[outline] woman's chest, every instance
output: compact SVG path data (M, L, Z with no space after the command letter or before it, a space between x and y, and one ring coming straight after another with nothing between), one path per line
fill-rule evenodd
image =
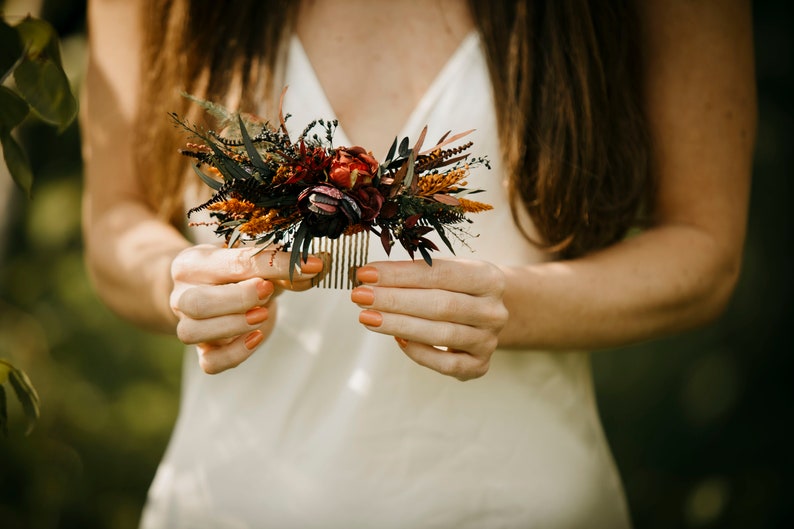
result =
M297 33L324 93L351 142L364 145L377 152L384 152L404 125L428 89L472 29L472 22L465 2L454 0L440 0L429 2L402 0L391 2L360 2L345 0L305 2L299 13Z

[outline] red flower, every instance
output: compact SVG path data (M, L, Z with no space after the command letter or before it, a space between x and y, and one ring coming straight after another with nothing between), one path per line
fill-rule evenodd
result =
M371 185L372 181L378 170L378 162L361 147L356 146L348 148L341 148L337 149L330 166L329 175L329 180L341 189L353 189L358 187Z
M283 171L288 178L284 183L291 184L302 182L308 184L319 183L324 177L324 172L329 165L331 160L322 148L316 147L309 151L306 147L302 140L300 146L300 157L292 163L286 164L279 168L279 171Z
M354 190L350 193L361 209L361 221L368 222L374 220L378 215L384 202L384 198L380 192L374 186L363 186Z

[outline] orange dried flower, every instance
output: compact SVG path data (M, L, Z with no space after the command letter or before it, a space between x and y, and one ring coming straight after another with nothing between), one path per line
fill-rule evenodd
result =
M467 213L477 213L491 210L494 208L490 204L484 203L463 198L458 198L459 204L462 209Z

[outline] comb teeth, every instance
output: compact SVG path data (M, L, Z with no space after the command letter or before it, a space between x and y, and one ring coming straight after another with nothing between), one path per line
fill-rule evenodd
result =
M324 268L324 273L316 277L313 283L320 288L351 289L359 285L356 279L356 270L367 262L368 258L369 236L369 231L364 231L349 235L344 235L336 239L320 238L313 238L310 252L323 260Z

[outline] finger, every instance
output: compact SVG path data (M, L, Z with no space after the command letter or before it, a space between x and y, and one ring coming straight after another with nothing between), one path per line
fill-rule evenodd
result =
M504 282L503 274L499 268L483 261L434 259L431 267L423 261L385 261L369 263L357 270L357 278L361 283L380 286L424 288L432 288L476 295L501 295Z
M198 245L182 252L173 262L171 272L174 279L194 283L213 283L217 284L241 281L255 277L290 280L290 253L253 247L235 248L220 248L210 245ZM322 260L314 256L309 256L306 262L300 262L292 275L293 281L309 279L322 270Z
M176 331L179 338L183 343L188 344L208 343L231 338L235 338L240 335L249 333L258 328L271 317L270 309L266 307L255 307L242 314L229 314L200 320L184 317L178 322Z
M445 350L425 344L406 340L402 338L396 338L397 343L406 355L419 365L426 367L445 375L451 376L463 381L481 377L489 370L489 358L476 357L461 351Z
M441 346L464 351L475 355L489 354L495 349L497 341L496 333L485 331L475 327L449 322L428 320L407 315L390 313L382 313L368 309L363 311L359 315L359 322L371 331L383 334L401 337L410 341Z
M197 349L201 369L209 374L216 374L235 367L245 361L264 340L264 333L260 330L255 330L232 341L224 345L214 344L198 344Z
M200 320L230 314L241 314L256 306L267 303L275 291L275 286L272 282L259 278L253 278L241 282L218 285L199 285L191 286L178 293L177 298L172 308L190 318Z
M279 292L284 290L288 290L292 291L299 292L305 291L311 288L316 284L312 278L308 279L294 280L292 281L288 280L272 280L277 285Z
M360 286L351 291L351 300L364 308L369 308L377 311L404 314L437 321L447 321L475 326L493 328L503 326L506 317L504 305L500 303L484 303L483 299L467 294L436 289L421 289Z

